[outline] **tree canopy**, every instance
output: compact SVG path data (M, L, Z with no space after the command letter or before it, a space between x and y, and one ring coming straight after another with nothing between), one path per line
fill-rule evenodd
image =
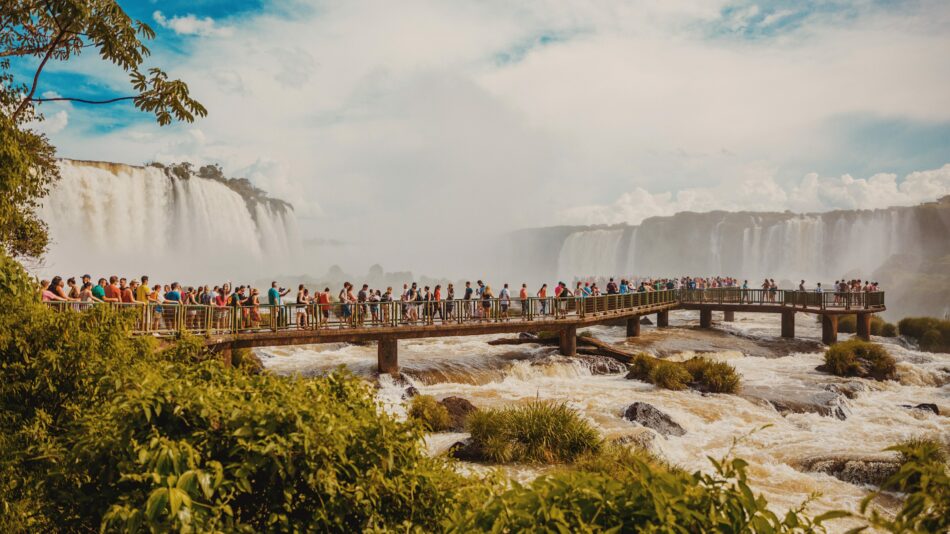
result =
M88 104L106 104L130 99L139 110L154 114L159 126L176 121L190 122L207 114L206 109L190 95L188 87L183 81L170 78L162 69L144 65L150 51L144 42L155 38L155 32L144 22L130 18L115 0L4 0L0 16L0 248L14 256L37 257L44 253L48 240L46 226L35 214L36 207L59 176L54 157L56 151L47 138L30 126L43 117L36 110L37 103L52 101L69 101ZM70 96L38 97L41 75L50 62L69 62L88 49L93 49L101 58L129 74L130 92L98 101ZM19 66L28 65L32 75L25 81L18 79L12 61Z

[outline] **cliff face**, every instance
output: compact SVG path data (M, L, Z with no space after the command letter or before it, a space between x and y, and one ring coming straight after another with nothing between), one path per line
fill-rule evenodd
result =
M847 210L806 214L763 212L687 212L665 217L653 217L636 226L562 227L523 230L509 234L511 272L531 272L546 279L593 275L653 275L724 274L748 279L754 283L766 277L782 280L788 288L804 278L809 286L819 281L827 284L840 277L876 279L893 293L892 306L901 313L925 313L941 315L947 312L950 301L943 288L950 288L946 266L950 255L950 196L937 201L916 206L871 210ZM917 290L921 285L930 288L919 295Z

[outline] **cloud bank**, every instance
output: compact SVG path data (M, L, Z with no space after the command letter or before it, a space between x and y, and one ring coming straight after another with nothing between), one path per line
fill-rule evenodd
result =
M845 175L826 179L813 172L804 176L798 184L786 189L782 187L769 175L751 176L737 183L724 183L714 187L686 188L675 192L651 193L642 188L624 193L614 202L606 205L578 206L564 210L560 215L563 223L577 225L638 224L648 217L669 215L684 211L702 212L716 210L739 211L770 211L819 212L841 209L875 209L893 206L911 206L950 194L950 163L938 169L910 173L901 180L895 174L881 173L865 179Z

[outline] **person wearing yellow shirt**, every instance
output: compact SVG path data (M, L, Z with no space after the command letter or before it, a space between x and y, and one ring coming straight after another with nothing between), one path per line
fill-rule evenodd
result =
M147 276L141 276L141 285L136 289L135 298L136 302L147 303L149 300L150 290L148 285L149 277Z

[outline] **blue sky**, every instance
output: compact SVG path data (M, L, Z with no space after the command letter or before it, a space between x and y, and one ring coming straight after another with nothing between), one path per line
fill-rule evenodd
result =
M710 0L630 1L537 0L468 2L413 0L397 3L353 1L169 1L120 2L132 16L146 21L158 32L149 61L186 80L211 114L199 123L161 128L127 104L107 106L44 105L45 128L64 156L141 163L152 160L214 162L297 205L306 237L341 237L362 220L356 213L368 209L397 221L456 220L457 206L478 205L484 197L506 216L484 221L484 231L545 224L628 221L681 209L818 210L916 201L950 186L941 169L950 162L950 63L950 4L942 1L820 0L771 2ZM125 75L89 54L73 65L52 65L41 78L40 91L99 99L128 92ZM898 188L915 171L938 171L920 178L922 186ZM819 191L805 194L811 176L818 177ZM380 233L391 240L395 228Z

